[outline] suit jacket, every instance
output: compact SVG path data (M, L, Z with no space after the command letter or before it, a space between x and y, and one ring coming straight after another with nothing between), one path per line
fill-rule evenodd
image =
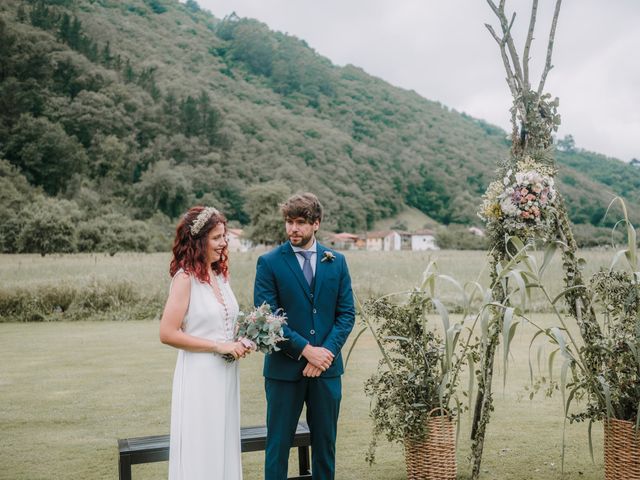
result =
M355 311L350 276L344 255L333 251L334 259L322 261L327 248L317 243L316 268L312 291L305 279L295 254L289 241L258 258L254 290L254 304L258 306L265 302L274 310L282 308L287 316L287 323L284 328L284 336L288 339L278 344L281 350L265 356L263 373L265 377L280 380L294 381L302 378L302 372L307 363L301 352L307 344L325 347L335 355L332 365L321 375L327 377L340 376L344 372L341 350L354 325Z

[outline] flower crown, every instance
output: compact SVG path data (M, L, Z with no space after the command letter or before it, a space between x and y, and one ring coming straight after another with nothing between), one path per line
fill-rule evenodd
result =
M219 215L220 213L216 208L212 207L206 207L200 212L193 223L190 227L190 231L193 236L197 235L203 227L214 214Z

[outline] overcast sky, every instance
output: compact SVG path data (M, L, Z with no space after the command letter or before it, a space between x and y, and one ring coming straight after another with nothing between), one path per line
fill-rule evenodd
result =
M511 100L498 47L483 24L489 22L497 27L497 22L485 0L197 0L200 5L220 18L235 11L238 16L258 19L274 30L285 32L305 40L314 49L337 65L354 64L398 87L414 90L423 96L508 129ZM564 0L559 19L553 58L554 67L548 75L545 90L560 98L561 127L559 137L572 134L578 147L629 161L640 156L640 0ZM540 0L536 37L531 53L532 84L537 86L544 62L554 0ZM514 35L518 50L522 52L530 11L531 0L508 0L507 11L517 11Z

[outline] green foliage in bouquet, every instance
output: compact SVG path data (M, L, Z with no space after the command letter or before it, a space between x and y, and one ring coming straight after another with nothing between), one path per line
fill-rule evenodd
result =
M271 307L264 302L261 306L254 309L250 312L246 314L241 312L236 325L236 339L245 339L253 343L256 349L265 354L269 354L280 349L277 345L278 342L285 341L283 330L283 326L286 322L286 316L280 311L272 312Z

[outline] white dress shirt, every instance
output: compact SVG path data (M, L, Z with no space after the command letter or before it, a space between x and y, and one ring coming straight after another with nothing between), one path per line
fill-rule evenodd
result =
M303 268L304 262L304 256L296 253L302 251L313 252L313 255L311 255L310 260L311 267L315 277L317 257L317 244L315 238L312 245L312 246L306 250L302 248L291 245L301 269Z

